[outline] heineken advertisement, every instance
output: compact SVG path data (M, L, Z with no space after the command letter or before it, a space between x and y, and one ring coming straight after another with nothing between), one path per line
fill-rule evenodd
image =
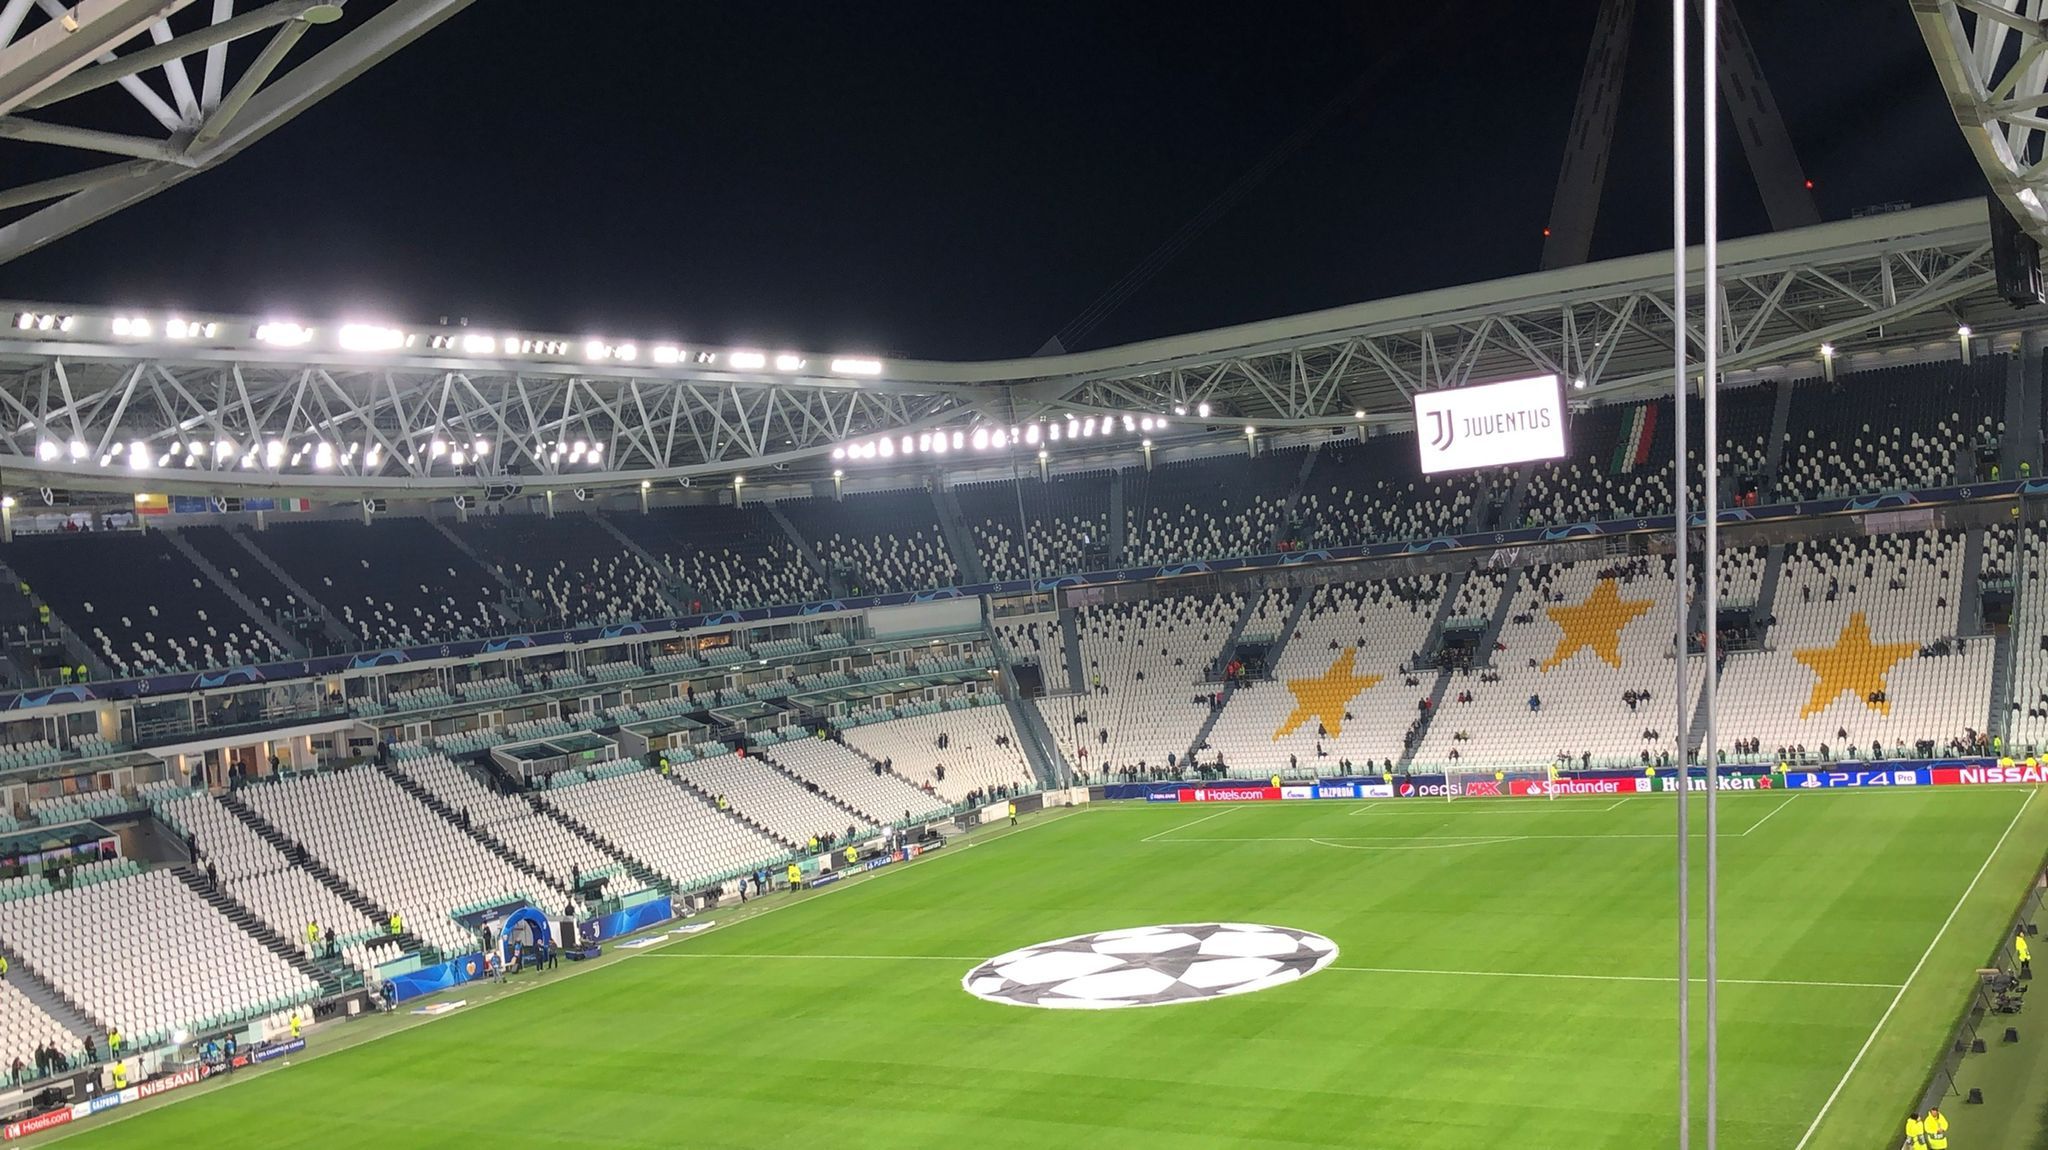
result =
M1770 773L1760 771L1755 773L1731 774L1721 774L1717 782L1721 791L1745 791L1781 789L1785 786L1783 779L1775 777ZM1653 779L1653 790L1658 792L1677 791L1680 782L1679 778L1659 775ZM1690 791L1702 792L1707 789L1707 779L1703 777L1691 777L1685 780Z

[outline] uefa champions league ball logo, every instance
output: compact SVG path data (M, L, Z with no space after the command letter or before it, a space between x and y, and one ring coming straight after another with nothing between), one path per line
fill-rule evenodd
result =
M1168 1005L1238 995L1289 983L1319 971L1334 961L1339 950L1333 941L1316 933L1275 926L1234 923L1202 923L1150 926L1086 934L1025 947L991 959L973 968L963 979L963 988L976 997L1003 1004L1061 1009L1111 1009Z

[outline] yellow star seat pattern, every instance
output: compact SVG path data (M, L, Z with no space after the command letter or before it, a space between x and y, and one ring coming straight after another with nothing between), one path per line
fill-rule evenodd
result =
M1619 642L1622 630L1653 607L1652 599L1621 600L1615 579L1602 578L1583 604L1546 608L1547 616L1563 631L1554 652L1539 668L1546 673L1567 661L1582 649L1589 648L1613 668L1620 669Z
M1822 710L1845 692L1851 693L1868 707L1888 716L1890 707L1889 698L1873 703L1869 701L1871 694L1885 690L1885 678L1892 667L1918 649L1918 645L1911 642L1875 645L1871 642L1871 632L1863 612L1852 613L1834 646L1795 650L1792 656L1815 674L1816 680L1809 699L1799 713L1802 720Z
M1354 672L1356 650L1348 647L1336 657L1322 676L1288 681L1286 686L1297 702L1294 709L1273 736L1276 741L1296 730L1312 717L1318 720L1333 738L1340 735L1346 706L1361 693L1379 684L1383 677L1369 674L1361 675Z

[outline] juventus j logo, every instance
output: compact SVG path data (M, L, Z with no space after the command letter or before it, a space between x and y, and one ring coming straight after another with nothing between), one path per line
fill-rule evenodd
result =
M1454 437L1454 422L1452 413L1447 411L1431 411L1430 415L1432 427L1431 447L1440 450L1447 450L1452 444Z

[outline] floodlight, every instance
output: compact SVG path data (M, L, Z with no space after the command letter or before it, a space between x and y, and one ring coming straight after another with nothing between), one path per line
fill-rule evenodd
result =
M1211 410L1209 404L1204 402L1197 405L1197 415L1201 418L1208 418Z
M152 325L146 317L116 317L112 322L112 330L115 335L133 338L148 338L152 333Z
M255 332L255 339L276 346L291 347L300 346L310 341L314 334L312 329L291 321L273 321L258 326Z
M406 340L405 333L398 329L365 324L346 324L339 331L338 340L344 351L371 352L395 350L403 346Z
M658 345L651 349L651 357L656 364L663 365L674 365L680 360L682 352L679 348L668 345Z
M836 358L831 361L830 367L832 372L842 374L876 376L882 372L882 365L879 360L864 358Z
M884 458L892 457L895 453L895 445L892 439L885 437L878 441L878 450L880 455Z
M984 428L976 428L972 434L971 439L972 447L976 450L986 450L989 442L988 431Z
M763 353L756 351L736 351L729 354L728 361L733 368L743 370L758 370L766 365L766 357Z
M775 366L778 370L787 371L795 371L804 366L805 360L796 354L788 353L781 353L775 357Z
M1041 433L1039 425L1033 424L1025 428L1024 433L1024 442L1029 445L1036 445L1040 440Z
M584 354L586 359L594 361L606 358L609 348L601 341L593 339L586 342L584 346Z
M75 460L84 458L88 452L87 446L83 441L75 439L68 444L68 451L71 458Z

